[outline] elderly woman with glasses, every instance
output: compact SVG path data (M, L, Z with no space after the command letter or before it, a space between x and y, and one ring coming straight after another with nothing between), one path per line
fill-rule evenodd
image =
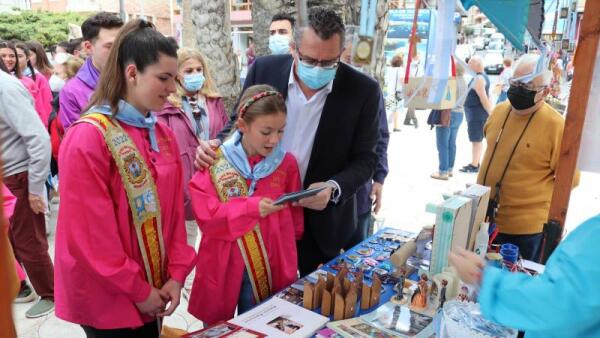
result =
M517 245L523 258L536 261L539 259L543 226L547 219L551 199L554 188L554 179L564 126L564 118L543 100L549 92L548 85L552 74L545 70L539 73L534 72L540 55L527 54L520 58L515 68L507 94L509 100L496 106L484 128L484 133L487 146L476 183L491 187L492 205L497 206L489 208L488 215L498 227L500 232L496 239L497 244L510 243ZM578 183L579 175L575 174L574 185Z

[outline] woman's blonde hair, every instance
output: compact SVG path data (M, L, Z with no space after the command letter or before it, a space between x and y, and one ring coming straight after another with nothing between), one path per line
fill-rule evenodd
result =
M180 48L177 53L178 59L178 73L180 70L184 63L190 59L194 59L198 61L202 64L203 73L205 81L199 92L201 94L208 98L217 98L222 96L218 92L204 56L198 49L188 48ZM183 79L180 78L177 82L177 93L170 96L169 101L176 106L181 107L182 103L182 97L186 95L186 90L183 88L182 83Z
M83 65L85 61L81 58L77 56L72 56L63 64L65 75L66 73L67 80L73 78L77 74L79 70Z

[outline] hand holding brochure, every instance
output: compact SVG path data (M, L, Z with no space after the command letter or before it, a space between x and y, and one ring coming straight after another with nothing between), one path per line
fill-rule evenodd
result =
M317 194L327 188L326 186L322 187L316 188L285 194L281 196L275 201L274 200L274 205L279 205L284 203L297 201L303 198L313 196Z

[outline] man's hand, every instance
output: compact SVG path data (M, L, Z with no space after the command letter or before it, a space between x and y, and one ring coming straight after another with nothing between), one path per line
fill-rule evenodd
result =
M376 182L374 182L372 186L370 197L372 199L374 207L373 211L376 215L378 213L381 207L382 203L382 196L383 184Z
M201 140L200 139L198 148L196 150L196 154L195 165L199 170L203 170L213 164L216 157L215 149L219 147L221 143L219 139L215 139L207 141Z
M172 279L170 279L160 290L168 297L164 302L170 303L168 308L164 311L157 314L158 316L163 317L171 315L175 311L177 307L180 303L181 287L182 287L180 283Z
M30 193L29 194L29 204L32 210L35 214L45 213L46 211L46 204L44 199L43 196L38 195Z
M301 199L294 205L298 205L302 207L319 211L324 210L329 202L331 198L332 192L334 188L333 184L326 182L316 182L307 187L310 189L319 188L324 186L328 188L321 191L317 194L312 196Z
M268 198L264 198L260 200L259 205L260 217L265 217L271 214L272 213L279 211L283 209L285 205L284 204L280 205L274 205L273 203L274 201Z
M162 312L168 299L168 295L162 291L153 287L149 295L146 300L140 303L136 303L137 307L141 313L151 317L155 317Z
M485 263L483 259L474 253L460 248L457 248L449 254L449 261L451 265L455 267L459 278L464 282L468 284L477 285L480 283L482 275L482 271L485 266Z

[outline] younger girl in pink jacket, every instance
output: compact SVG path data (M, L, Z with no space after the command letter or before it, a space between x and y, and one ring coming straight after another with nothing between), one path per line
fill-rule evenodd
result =
M286 110L283 97L270 86L258 85L247 89L240 100L237 129L217 151L217 159L211 167L196 174L190 184L192 205L202 236L188 311L207 324L232 318L237 305L239 314L297 280L296 240L301 238L303 231L303 209L286 204L274 206L273 201L283 194L302 189L296 158L279 147L286 121Z

